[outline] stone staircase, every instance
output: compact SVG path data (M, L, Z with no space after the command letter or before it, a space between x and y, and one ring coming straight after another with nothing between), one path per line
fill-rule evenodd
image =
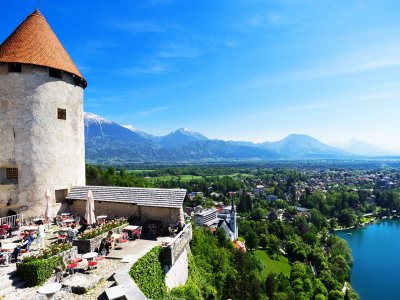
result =
M5 267L0 267L0 299L7 295L8 294L14 291L15 289L24 287L27 283L21 279L16 275L16 271L15 264L9 266Z

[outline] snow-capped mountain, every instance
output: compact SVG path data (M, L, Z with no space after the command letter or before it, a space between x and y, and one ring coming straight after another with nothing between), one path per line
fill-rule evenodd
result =
M181 128L164 136L155 136L139 130L135 126L129 125L121 126L100 116L90 113L85 113L85 140L87 161L92 163L121 164L140 162L168 162L213 161L260 160L282 159L335 158L348 157L352 155L338 148L326 145L309 136L303 135L290 135L281 141L258 144L247 142L240 142L217 140L212 140L199 133L187 128Z
M114 123L102 117L95 114L91 113L84 112L84 122L85 126L87 126L92 124L96 124L100 125L105 124L110 124Z
M143 137L144 138L151 140L156 142L160 140L160 137L158 137L154 135L146 133L145 131L139 130L135 127L133 125L128 125L123 125L121 126Z
M133 132L137 132L138 130L132 125L128 125L130 124L126 125L122 125L122 127L126 128L132 131Z
M186 128L181 128L165 136L161 137L160 143L164 146L171 147L180 147L194 141L200 141L209 140L205 136L190 129Z

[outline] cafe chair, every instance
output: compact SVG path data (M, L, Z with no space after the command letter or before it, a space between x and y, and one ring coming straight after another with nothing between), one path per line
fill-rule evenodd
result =
M65 243L67 239L67 236L65 235L59 235L57 238L58 243Z
M95 258L95 261L101 261L105 259L105 256L99 256Z
M157 234L157 226L154 224L150 224L148 225L149 231L149 235L153 235L155 238Z
M174 227L169 226L168 229L170 237L175 237L176 235L176 229L172 228Z
M98 264L98 262L96 261L92 261L88 262L88 270L93 270L97 268Z
M135 231L134 229L133 234L134 238L136 238L140 239L142 235L142 226L139 226Z
M69 274L74 274L75 270L77 267L78 266L77 263L72 263L68 265L67 266L67 270Z
M3 228L0 228L0 239L3 238L1 239L6 239L7 237L7 230Z
M121 248L121 250L123 246L124 247L127 245L128 241L125 237L121 237L123 238L119 239L119 245Z

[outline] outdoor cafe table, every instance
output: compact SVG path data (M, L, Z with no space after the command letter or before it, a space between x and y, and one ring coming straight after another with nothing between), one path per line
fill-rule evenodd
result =
M10 243L2 245L1 250L8 253L5 253L5 265L8 265L11 260L11 252L20 245L16 243Z
M121 238L121 234L115 233L112 235L112 237L115 241L116 240Z
M96 252L89 252L84 254L83 253L82 258L89 260L87 261L90 261L97 257L98 255L98 253Z
M3 244L1 248L4 251L10 252L12 251L20 245L16 243L9 243L7 244Z
M101 215L96 217L97 221L99 224L103 224L105 221L107 217L106 215Z
M29 232L32 232L37 230L37 227L35 226L29 226L31 227L27 227L22 230L25 230Z
M44 219L46 218L40 217L38 218L33 219L33 222L37 222L41 220L42 221L46 220Z
M133 225L129 225L125 227L124 226L123 231L129 231L130 233L128 234L130 238L133 238L133 233L137 228L138 230L139 226Z
M133 225L129 225L125 227L122 229L128 231L133 231L139 228L139 226Z
M62 286L62 284L60 283L50 283L38 289L38 293L46 296L48 298L46 299L51 299L53 295L57 292L61 290Z
M64 223L71 223L76 221L73 219L67 219L62 221Z

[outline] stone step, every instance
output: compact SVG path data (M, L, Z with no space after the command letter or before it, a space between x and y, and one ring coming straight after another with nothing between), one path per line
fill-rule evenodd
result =
M11 279L12 281L12 279L17 277L16 272L17 271L11 272L10 273L1 275L0 278L0 291L3 283L4 282L6 282Z
M15 289L24 287L26 284L26 282L22 280L19 280L15 281L5 288L0 288L0 298L1 298L14 291Z
M5 289L0 290L0 298L5 296L11 293L15 290L15 287L14 286L10 286Z
M14 269L9 271L8 271L0 274L0 281L4 279L4 278L8 278L15 275L17 271Z

